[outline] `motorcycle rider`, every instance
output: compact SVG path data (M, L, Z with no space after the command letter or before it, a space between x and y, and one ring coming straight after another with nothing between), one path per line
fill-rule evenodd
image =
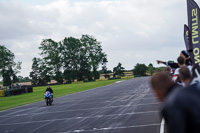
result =
M46 91L45 92L49 91L52 97L52 103L53 101L53 89L49 86L51 85L48 85Z

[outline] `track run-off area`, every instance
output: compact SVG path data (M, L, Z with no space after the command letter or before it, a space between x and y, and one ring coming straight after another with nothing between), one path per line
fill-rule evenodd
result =
M23 106L3 111L0 111L0 133L69 133L161 133L163 129L162 125L159 111L161 104L157 100L151 90L149 83L150 77L143 77L124 81L120 81L113 84L77 93L55 98L52 106L46 106L45 101L43 101Z

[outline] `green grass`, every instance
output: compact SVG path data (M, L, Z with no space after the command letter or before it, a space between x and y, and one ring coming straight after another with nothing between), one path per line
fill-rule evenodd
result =
M46 86L42 87L34 87L33 89L33 93L24 94L15 96L5 97L0 97L0 111L16 107L32 103L45 100L44 99L44 93L46 89ZM58 97L70 94L87 90L99 87L108 85L117 82L115 81L125 80L124 77L123 79L111 80L100 80L96 82L79 83L75 84L68 84L51 86L54 92L54 97ZM127 78L125 79L129 79L131 78Z

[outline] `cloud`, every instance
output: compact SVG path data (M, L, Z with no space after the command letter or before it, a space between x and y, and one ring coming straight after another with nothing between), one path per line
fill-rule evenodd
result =
M60 41L65 37L71 36L80 38L82 34L89 34L94 36L102 43L103 49L108 55L108 66L110 70L120 62L127 69L132 69L136 63L146 63L147 66L151 62L155 65L155 59L170 60L175 60L179 54L179 51L185 48L183 38L183 25L187 22L186 3L181 0L170 0L166 1L160 0L126 0L104 1L82 1L60 0L56 0L47 4L32 4L27 5L22 2L5 1L0 3L0 43L4 45L16 54L16 60L23 62L21 75L28 76L32 65L31 61L33 57L38 56L39 51L38 48L42 39L51 38L56 41Z

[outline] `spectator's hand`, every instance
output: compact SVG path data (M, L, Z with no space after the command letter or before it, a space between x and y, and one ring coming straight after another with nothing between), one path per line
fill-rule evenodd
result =
M164 61L156 60L158 64L163 63L164 63Z

